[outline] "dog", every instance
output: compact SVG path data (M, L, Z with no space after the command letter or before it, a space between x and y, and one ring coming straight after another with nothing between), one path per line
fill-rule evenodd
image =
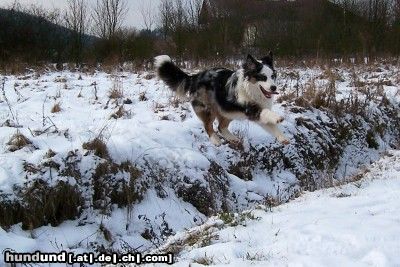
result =
M239 142L239 139L229 131L228 127L232 120L249 120L255 122L268 132L277 138L278 141L285 145L289 144L289 141L277 126L285 119L271 110L273 105L273 97L278 94L276 83L277 73L274 67L273 55L270 51L268 55L258 60L249 54L241 68L235 71L224 68L214 68L191 75L187 74L174 64L169 56L165 55L158 56L154 58L154 64L159 78L174 92L179 96L189 96L194 111L204 124L205 130L214 145L218 146L223 143L213 127L213 123L217 118L218 122L218 130L221 136L229 142Z

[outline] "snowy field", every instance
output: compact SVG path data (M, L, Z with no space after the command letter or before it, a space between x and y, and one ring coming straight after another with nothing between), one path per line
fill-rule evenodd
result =
M208 234L210 238L209 245L200 248L198 243L185 249L179 258L180 262L175 266L203 266L195 262L213 266L371 266L400 266L400 203L399 199L400 191L400 151L390 151L388 155L372 165L362 180L346 185L305 194L294 201L271 209L265 207L259 207L250 211L251 215L247 217L236 226L225 227L221 230L210 230ZM217 218L212 218L214 225L224 224ZM179 238L185 238L183 233Z
M233 122L230 129L244 141L239 148L227 143L217 148L210 143L199 120L193 113L189 102L180 103L152 73L115 72L111 74L103 72L83 73L71 71L28 72L23 75L0 76L0 81L5 79L4 88L0 82L0 219L0 252L8 248L20 252L37 251L56 252L64 250L79 253L92 251L145 252L155 251L185 234L185 230L201 227L211 219L222 229L211 232L205 247L185 247L177 256L183 267L194 261L213 264L244 266L251 263L257 266L322 266L326 265L399 266L399 226L398 205L400 160L399 152L391 150L393 156L381 158L388 150L398 146L399 68L392 65L377 64L363 68L353 67L338 69L296 67L279 69L279 87L283 90L274 110L286 119L280 126L292 143L285 148L256 125L248 122ZM302 99L320 89L330 90L338 106L358 109L333 111ZM367 168L371 170L360 182L311 193L302 192L352 181ZM229 226L232 214L243 214L247 209L252 211L237 222L238 226ZM281 204L290 201L267 212L255 207L261 204ZM104 144L94 148L88 143L98 139ZM65 201L56 194L59 188Z

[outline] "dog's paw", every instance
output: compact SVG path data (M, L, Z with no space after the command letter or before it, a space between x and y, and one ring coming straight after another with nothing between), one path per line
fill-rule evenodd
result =
M222 137L228 141L229 142L237 143L240 142L240 139L231 133L227 131L221 131L221 133Z
M289 145L290 143L290 141L286 139L281 142L283 145Z
M285 145L289 145L290 143L290 141L285 137L278 137L278 140L281 144Z
M242 144L242 140L236 137L235 139L227 140L230 144L238 145Z
M284 118L280 116L278 116L276 123L278 124L283 122L284 120Z
M221 139L215 134L211 135L210 139L211 143L212 143L216 146L220 146L222 143Z
M275 114L271 114L271 117L269 119L269 124L279 124L283 122L284 120L285 119L281 116Z
M242 151L244 150L244 146L242 142L240 141L236 142L229 142L228 145L230 148L235 150Z

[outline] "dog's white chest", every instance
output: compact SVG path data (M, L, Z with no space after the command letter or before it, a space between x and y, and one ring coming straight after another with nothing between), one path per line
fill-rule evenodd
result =
M257 89L251 91L252 87L250 90L238 90L237 94L237 98L238 102L242 104L251 102L255 102L263 109L271 109L273 104L273 99L266 99L262 93L257 93Z

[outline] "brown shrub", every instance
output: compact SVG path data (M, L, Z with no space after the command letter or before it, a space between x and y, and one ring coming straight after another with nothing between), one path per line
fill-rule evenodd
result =
M114 88L110 90L109 93L109 98L112 99L119 99L123 97L123 91Z
M11 152L13 152L21 149L28 146L35 148L30 140L18 131L17 133L13 135L7 144L9 146L8 149Z
M119 79L115 79L113 82L112 88L110 89L109 94L109 98L112 99L119 99L123 97L124 96L122 83Z
M93 151L95 155L101 158L108 159L110 158L108 151L107 146L101 138L97 137L91 141L87 142L82 145L83 148L90 151Z
M0 225L6 229L15 224L21 222L23 230L31 230L38 227L49 224L56 226L66 220L74 219L80 214L83 203L83 199L77 187L78 186L73 186L63 181L58 182L56 186L52 187L42 180L35 180L32 185L24 189L18 189L17 195L22 199L19 201L9 201L4 199L0 201Z
M118 119L126 115L128 115L128 112L125 110L123 105L121 105L116 112L111 115L110 118L117 119Z
M54 104L54 105L51 109L51 113L57 113L61 111L61 108L60 103L58 103Z
M120 207L124 207L129 206L143 198L143 194L146 190L146 187L138 183L137 179L141 176L141 172L134 165L129 162L125 162L118 164L108 160L98 164L92 177L93 181L93 199L94 207L101 210L104 214L108 214L108 209L111 204L116 204ZM117 181L113 177L118 173L126 173L130 176L128 180L122 179Z

